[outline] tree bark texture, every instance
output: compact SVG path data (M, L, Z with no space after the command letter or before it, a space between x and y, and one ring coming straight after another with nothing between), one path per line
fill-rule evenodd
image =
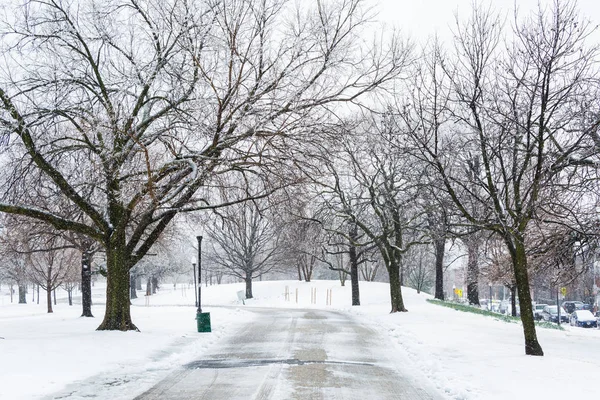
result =
M434 297L440 300L444 300L444 280L443 276L444 270L443 266L445 251L445 244L446 240L445 237L435 239L434 243L435 249L435 268L436 274L435 289L435 293Z
M253 298L252 289L252 278L251 274L247 274L245 278L245 293L246 299L250 299Z
M479 276L479 239L476 232L467 241L468 252L467 273L467 297L469 304L479 306L478 280Z
M91 254L87 251L82 251L82 264L81 283L82 305L82 317L93 317L91 309L92 302L91 277Z
M359 278L358 259L354 242L357 236L357 230L355 225L351 228L350 237L352 242L349 246L349 251L351 279L352 302L352 306L360 306Z
M18 287L19 300L19 304L25 304L27 303L26 298L26 292L27 288L26 285L22 284L19 284Z
M388 266L388 270L390 283L391 307L391 313L400 312L404 312L408 311L404 306L401 288L400 279L400 269L397 264L393 264Z
M52 279L51 281L52 273L52 267L49 267L47 271L46 280L46 288L47 308L47 312L49 313L53 313L52 302Z
M137 299L136 282L136 276L132 274L130 274L130 299Z
M97 330L119 330L123 331L134 330L138 330L131 320L129 292L129 268L125 243L124 234L120 234L118 238L114 238L111 242L110 246L106 249L107 265L108 272L107 279L106 308L104 319Z
M516 305L516 285L512 285L510 288L511 292L511 316L515 317L517 316Z
M543 356L543 351L541 346L538 341L535 326L528 279L526 251L522 236L515 239L514 251L510 251L513 258L513 267L516 280L517 289L520 301L521 313L521 318L525 340L525 353L528 355L534 355Z

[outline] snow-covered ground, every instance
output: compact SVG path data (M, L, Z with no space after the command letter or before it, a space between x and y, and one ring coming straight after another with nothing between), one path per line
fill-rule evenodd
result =
M403 293L409 313L389 314L389 293L387 284L361 282L361 307L350 307L350 287L341 287L338 281L318 281L309 283L292 281L255 282L253 299L242 305L236 293L244 288L243 283L202 287L203 310L211 313L212 333L197 333L196 328L193 287L164 285L157 295L133 300L132 319L142 332L96 332L103 313L103 287L98 283L94 289L94 318L82 318L80 305L69 306L61 299L53 314L46 314L46 304L11 305L6 286L0 290L0 399L81 399L92 396L97 399L131 399L178 366L202 356L206 349L218 346L221 339L232 333L238 323L249 321L254 315L243 308L251 306L331 308L350 313L391 338L398 362L411 363L415 372L428 378L449 399L565 399L596 396L595 382L600 375L600 330L566 326L564 331L538 328L538 336L546 355L542 357L525 357L522 331L519 325L434 305L425 301L429 296L404 287ZM316 290L316 304L311 303L311 290ZM331 290L331 305L327 304L327 291Z

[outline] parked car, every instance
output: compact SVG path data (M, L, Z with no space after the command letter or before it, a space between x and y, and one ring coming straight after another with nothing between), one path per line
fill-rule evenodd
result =
M594 315L588 310L575 310L570 317L570 324L574 326L585 327L597 327L598 323Z
M579 310L583 308L583 302L579 301L565 301L562 303L562 307L570 314L576 310Z
M544 308L545 307L549 305L547 304L538 303L533 305L533 309L534 319L540 321L538 320L542 320L542 312Z
M544 307L542 313L542 317L544 321L553 322L558 323L558 307L555 305L548 305ZM564 308L561 307L561 314L560 319L561 317L561 322L569 322L569 315Z
M498 312L509 315L512 313L512 304L511 300L506 299L508 300L502 300L500 303L499 307ZM520 315L520 306L517 300L516 305L516 309L517 315Z

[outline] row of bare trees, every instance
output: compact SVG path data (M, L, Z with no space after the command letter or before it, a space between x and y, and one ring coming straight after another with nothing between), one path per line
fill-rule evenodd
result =
M526 354L543 355L538 342L533 318L529 277L534 271L539 274L543 265L554 264L559 260L572 271L576 270L573 254L580 251L580 259L595 252L598 194L597 183L599 111L596 96L600 87L598 76L598 44L587 42L593 28L578 16L574 3L556 1L549 7L541 5L533 15L515 15L513 21L506 23L492 11L475 6L469 21L457 21L452 47L433 40L409 68L414 73L399 81L393 102L379 112L369 111L352 118L345 118L327 133L337 129L336 140L325 145L321 162L306 174L315 187L314 198L326 206L336 218L358 226L366 239L362 245L375 245L388 272L393 312L406 310L402 297L403 265L412 247L434 243L437 265L443 266L444 241L449 237L460 238L468 254L466 279L469 302L479 303L480 256L487 240L495 240L504 243L503 251L512 264L513 292L520 300ZM443 297L443 275L438 271L436 278L436 297ZM338 222L328 227L354 241ZM541 249L553 248L560 257L542 256ZM573 240L558 240L562 235Z
M29 1L8 11L2 34L1 123L12 139L4 154L0 211L40 220L56 228L85 235L101 245L107 257L107 309L99 330L134 330L129 303L129 272L146 254L179 213L221 207L213 190L222 185L238 186L243 196L228 203L261 197L286 184L288 167L303 143L336 104L350 104L394 78L403 65L405 50L395 38L367 45L360 35L369 26L370 15L361 0L317 2L308 7L290 2L239 0L182 1L89 0L77 3ZM266 182L257 188L245 185L249 173Z
M53 313L53 302L52 295L58 287L66 290L68 294L69 305L72 305L72 294L75 287L80 281L79 253L62 238L54 233L40 231L32 233L32 226L27 224L20 226L13 221L5 221L0 238L0 259L2 263L0 270L0 275L3 281L18 287L19 297L19 303L25 303L27 288L31 286L31 291L36 286L46 292L47 313Z

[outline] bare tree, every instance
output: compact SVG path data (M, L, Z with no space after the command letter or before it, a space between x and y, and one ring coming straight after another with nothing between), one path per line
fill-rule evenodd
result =
M442 136L446 125L450 122L450 114L448 108L451 92L448 87L448 76L444 71L444 63L445 53L438 38L434 37L422 50L420 61L416 64L414 73L409 81L409 105L405 108L410 110L410 117L418 123L419 128L424 134L438 138ZM452 202L442 189L443 185L433 170L424 162L420 158L418 152L412 152L415 160L421 160L414 165L422 168L423 176L423 191L421 197L427 217L427 230L434 245L435 253L436 277L434 298L444 300L444 259L447 241L450 237L451 220L454 213ZM399 133L405 132L399 120L396 127ZM407 114L401 111L399 114L400 119ZM407 125L412 126L413 121L409 121ZM405 106L399 106L402 111Z
M435 281L435 269L434 265L435 255L430 245L413 246L405 255L406 261L406 266L407 286L414 288L419 293L422 291L429 292L434 285Z
M21 305L27 303L26 295L28 286L31 282L28 266L25 253L21 244L27 240L29 233L28 229L24 225L18 218L9 217L4 219L0 239L0 256L2 259L2 265L0 268L0 276L9 281L11 285L11 302L12 300L12 285L16 283L18 292L18 301ZM34 292L33 286L31 291Z
M252 285L253 280L279 266L281 249L279 245L280 231L277 224L267 215L268 211L260 209L257 202L247 202L242 204L229 207L222 212L213 225L207 228L212 246L212 251L209 260L212 265L218 266L227 274L244 280L246 285L245 294L247 299L253 298Z
M336 152L336 160L323 160L328 171L332 177L317 183L321 186L321 201L337 214L358 227L378 250L389 276L391 300L391 312L406 311L401 290L403 275L403 256L410 247L426 241L422 232L423 214L421 207L416 200L419 188L418 172L412 167L409 153L391 149L390 142L397 139L388 118L384 115L365 119L347 129L353 132L352 137L341 141ZM346 234L347 239L354 240L350 235Z
M68 270L64 277L63 282L61 286L67 293L67 297L69 306L73 306L73 293L78 286L81 282L81 268L75 260L71 260L74 262L68 264L67 267Z
M28 261L30 264L29 275L32 281L46 291L46 297L48 314L53 312L52 301L52 292L64 283L72 280L74 271L78 269L78 253L72 249L66 248L65 244L61 237L54 235L50 236L42 234L40 235L32 236L28 242L24 243Z

